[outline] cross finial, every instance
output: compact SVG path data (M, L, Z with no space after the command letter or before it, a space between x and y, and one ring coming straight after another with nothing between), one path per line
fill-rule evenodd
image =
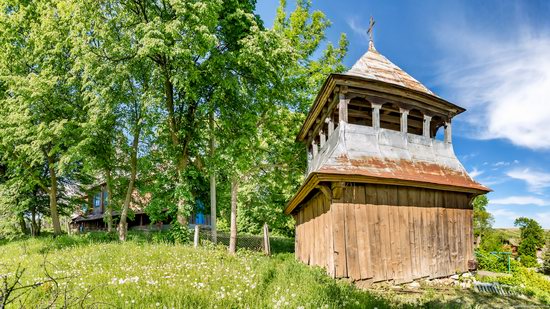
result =
M370 40L368 41L373 42L373 28L375 24L375 21L373 17L371 15L370 20L369 27L367 31L368 34L370 39Z

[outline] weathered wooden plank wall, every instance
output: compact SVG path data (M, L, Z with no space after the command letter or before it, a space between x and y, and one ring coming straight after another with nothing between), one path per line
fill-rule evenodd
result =
M295 216L296 222L296 257L307 264L325 267L330 275L338 278L347 277L357 280L369 280L373 282L391 280L400 283L428 277L432 278L448 276L458 272L467 271L467 261L473 259L472 211L467 194L418 188L381 185L347 184L342 199L330 202L324 194L319 193L307 201Z
M332 231L333 227L332 223L330 201L321 193L319 193L305 203L298 213L294 214L296 222L295 253L296 257L301 261L307 264L325 267L334 277L334 271L333 252L334 252Z

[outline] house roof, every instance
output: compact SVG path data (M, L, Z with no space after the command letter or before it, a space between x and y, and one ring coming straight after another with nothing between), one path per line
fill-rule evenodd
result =
M351 75L389 83L401 86L435 96L435 94L422 84L389 60L375 49L373 42L370 41L368 50L352 67L349 71L344 74Z

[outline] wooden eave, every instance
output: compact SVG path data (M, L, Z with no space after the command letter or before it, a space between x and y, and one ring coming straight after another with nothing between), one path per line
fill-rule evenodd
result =
M303 141L307 139L307 135L311 128L316 124L316 120L319 116L325 107L336 86L347 86L349 92L376 97L382 100L397 101L412 106L417 106L422 109L431 111L434 114L441 114L449 119L467 110L434 95L399 85L353 75L332 73L325 81L319 92L309 113L295 141Z
M297 192L289 202L284 211L285 214L291 214L302 202L309 194L314 189L322 182L348 182L359 183L378 184L415 187L454 192L468 193L476 195L482 195L493 190L449 185L434 183L422 182L399 179L391 178L384 178L361 175L352 175L311 172Z

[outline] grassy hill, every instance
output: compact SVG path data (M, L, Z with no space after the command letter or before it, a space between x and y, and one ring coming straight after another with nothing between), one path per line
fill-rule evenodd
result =
M235 256L228 255L223 247L209 246L197 249L188 246L149 242L137 239L126 243L93 240L88 237L64 236L56 239L42 238L0 243L0 291L16 281L17 273L22 276L8 300L15 300L7 307L24 308L47 307L51 305L72 307L107 308L311 308L420 307L461 307L467 304L532 305L532 301L512 299L488 295L482 296L472 292L448 287L442 292L432 289L425 293L417 291L413 299L403 297L391 292L362 291L345 281L330 279L322 269L309 267L295 261L294 256L287 252L268 257L251 251L241 251Z
M521 236L519 228L495 228L494 230L498 232L501 236L502 235L503 239L509 240L510 242L514 244L519 245ZM550 242L550 229L549 229L544 230L544 231L547 238Z

